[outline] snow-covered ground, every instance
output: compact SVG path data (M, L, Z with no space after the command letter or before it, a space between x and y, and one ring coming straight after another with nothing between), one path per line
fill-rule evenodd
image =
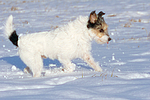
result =
M0 100L150 100L150 0L0 0L0 8L1 12L0 17L0 82ZM101 45L94 42L92 44L92 54L96 61L98 61L102 67L103 71L102 73L96 72L92 69L84 62L78 58L72 61L77 65L76 70L72 73L63 73L58 71L61 65L57 60L44 59L44 68L42 73L44 77L36 78L32 78L31 74L26 74L22 71L26 66L20 59L17 53L16 47L7 39L3 33L3 25L10 14L14 15L14 24L16 29L19 34L29 34L35 32L45 31L49 31L61 26L75 19L78 15L88 16L92 10L100 11L104 11L106 13L105 20L109 26L109 31L110 35L113 40L108 44Z

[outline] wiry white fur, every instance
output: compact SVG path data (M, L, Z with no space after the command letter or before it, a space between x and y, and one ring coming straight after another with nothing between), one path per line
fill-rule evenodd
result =
M74 70L75 70L75 65L71 63L71 60L75 58L80 58L84 60L86 62L94 69L97 71L102 71L102 70L99 66L99 64L94 62L94 60L91 55L91 41L97 36L91 31L92 30L87 28L88 17L79 16L75 21L71 22L64 26L53 31L47 32L43 32L30 34L24 35L20 37L18 42L19 48L19 53L20 57L25 64L30 68L32 72L34 77L38 77L41 75L41 71L43 66L43 62L41 56L42 55L43 55L51 59L58 59L63 65L66 71L71 72ZM6 24L7 27L5 29L8 36L9 36L13 29L12 28L12 16L10 16ZM108 36L105 36L104 43L108 42ZM106 39L107 37L107 41L105 41ZM103 41L103 39L100 40Z
M14 16L10 15L6 22L5 27L4 31L5 30L4 32L7 36L8 38L14 30L13 27L13 17Z

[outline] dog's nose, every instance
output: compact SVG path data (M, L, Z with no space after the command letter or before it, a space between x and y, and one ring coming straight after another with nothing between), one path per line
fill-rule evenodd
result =
M108 40L109 41L112 39L109 37Z

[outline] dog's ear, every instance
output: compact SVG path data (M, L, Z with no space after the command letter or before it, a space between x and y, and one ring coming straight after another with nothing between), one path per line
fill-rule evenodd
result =
M98 17L103 17L101 16L105 15L105 13L101 11L98 13Z
M98 13L98 19L100 23L103 23L104 22L104 18L101 16L105 15L105 13L101 11Z
M90 21L91 23L95 23L97 19L97 15L96 15L95 11L92 11L90 14Z

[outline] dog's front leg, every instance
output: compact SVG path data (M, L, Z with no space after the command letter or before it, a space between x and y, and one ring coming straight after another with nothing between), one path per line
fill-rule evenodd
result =
M60 59L59 57L60 64L61 62L64 68L65 69L61 69L65 72L73 72L75 69L75 64L71 63L72 62L68 59Z
M98 63L96 63L91 55L86 53L83 57L83 59L88 65L89 63L90 68L91 67L96 71L97 71L101 72L102 70Z

